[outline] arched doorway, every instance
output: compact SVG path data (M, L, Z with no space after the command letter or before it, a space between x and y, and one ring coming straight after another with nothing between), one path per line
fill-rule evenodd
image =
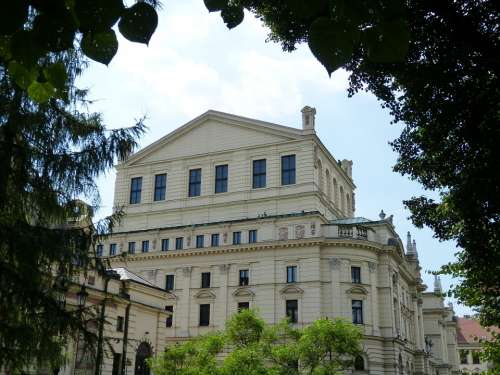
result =
M146 363L146 359L151 357L152 353L151 346L146 342L142 342L138 347L136 352L135 365L135 375L150 375L150 370Z

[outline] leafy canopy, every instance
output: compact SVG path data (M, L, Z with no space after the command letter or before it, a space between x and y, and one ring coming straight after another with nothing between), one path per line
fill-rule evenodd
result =
M154 359L149 359L149 364L155 374L164 375L190 375L199 374L222 375L297 375L301 373L320 374L339 374L344 370L352 367L354 358L361 353L361 341L362 335L359 329L349 322L342 319L319 319L302 330L294 329L286 320L274 326L267 326L255 311L246 309L236 314L227 322L225 331L210 334L179 344L167 347L164 353Z

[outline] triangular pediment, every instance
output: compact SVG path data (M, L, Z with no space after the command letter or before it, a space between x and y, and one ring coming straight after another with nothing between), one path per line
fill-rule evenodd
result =
M166 295L166 299L169 300L177 300L177 296L173 293L171 292L167 292Z
M124 164L131 165L159 162L194 155L215 153L235 149L283 142L298 139L302 136L301 130L215 111L208 111L140 151L130 157Z
M194 297L198 299L215 299L216 297L216 295L212 292L208 290L202 290L197 293L196 293Z
M238 288L231 294L235 297L252 297L256 294L253 291L248 288Z
M301 294L304 292L303 289L300 288L294 285L288 285L281 289L280 292L282 294Z

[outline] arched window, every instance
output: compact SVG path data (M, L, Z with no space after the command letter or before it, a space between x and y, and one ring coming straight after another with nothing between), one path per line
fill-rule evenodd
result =
M336 178L333 178L333 197L332 199L337 208L338 208L338 203L339 205L338 198L338 186Z
M318 178L318 183L320 191L324 191L323 172L322 163L320 159L317 160Z
M328 169L327 168L325 172L326 184L326 194L329 200L332 200L331 183L330 173Z
M344 190L342 186L340 186L340 206L341 212L345 214L345 201Z
M152 354L151 346L146 342L142 342L138 347L136 352L135 365L135 375L150 375L150 370L146 363L146 359L151 358Z
M365 370L365 364L364 359L362 356L358 356L355 358L354 365L354 370L358 371L362 371Z

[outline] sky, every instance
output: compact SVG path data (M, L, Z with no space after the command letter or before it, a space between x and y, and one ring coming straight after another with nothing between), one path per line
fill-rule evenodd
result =
M246 14L243 23L231 30L227 29L218 13L209 13L201 0L164 1L159 14L159 24L148 46L129 42L119 35L119 51L108 67L93 61L77 84L90 89L91 109L102 113L104 121L110 128L131 126L136 119L146 116L149 130L140 140L140 148L146 146L209 109L217 110L297 128L301 127L301 108L308 105L316 108L316 133L336 159L353 159L353 178L356 185L356 215L377 220L381 208L388 215L394 215L394 225L405 244L408 230L416 241L424 281L432 290L434 277L425 271L436 270L443 264L453 261L457 249L453 242L438 242L429 229L418 229L412 225L402 201L411 197L426 194L417 183L392 171L397 156L388 143L401 133L402 124L390 124L391 118L372 94L362 92L351 98L347 98L348 72L338 70L329 78L326 71L314 57L305 44L292 53L283 52L280 45L267 41L268 30L250 14ZM111 171L97 180L103 204L99 216L111 213L115 173ZM459 315L471 313L469 309L454 303L455 312ZM447 289L454 281L447 277L442 277L443 289Z

